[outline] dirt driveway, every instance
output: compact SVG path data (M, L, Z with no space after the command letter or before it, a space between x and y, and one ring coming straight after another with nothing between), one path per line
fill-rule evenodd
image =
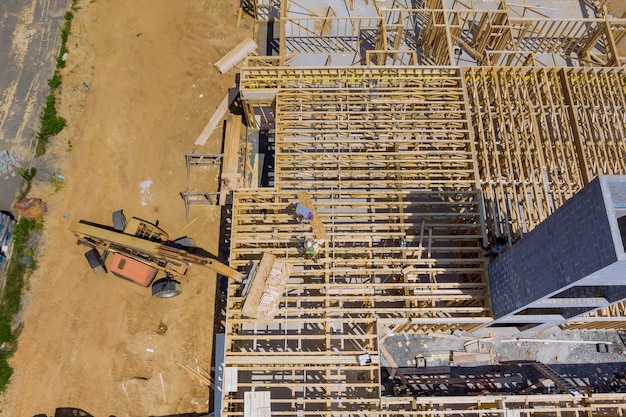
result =
M188 234L206 249L216 254L219 211L216 207L193 207L187 227L184 205L178 193L188 188L214 190L217 172L198 170L187 180L183 154L192 150L194 141L235 79L235 69L222 76L211 65L248 35L252 36L252 18L244 17L240 28L236 28L238 0L214 0L171 2L164 0L81 0L75 14L59 104L59 114L66 118L69 126L53 141L45 157L52 168L38 176L40 181L31 194L47 201L49 210L42 243L38 250L38 269L31 278L25 304L18 350L11 362L16 371L3 398L2 416L32 416L39 413L53 414L56 407L78 407L96 416L136 416L207 412L208 391L178 365L178 361L197 370L210 370L213 335L215 273L195 265L183 285L183 295L170 300L152 299L149 290L113 277L96 278L83 258L85 247L78 247L67 229L70 221L82 219L109 225L112 211L123 208L127 215L156 221L174 238ZM221 145L220 128L199 152L220 152ZM66 178L59 191L52 183L52 175L62 173Z

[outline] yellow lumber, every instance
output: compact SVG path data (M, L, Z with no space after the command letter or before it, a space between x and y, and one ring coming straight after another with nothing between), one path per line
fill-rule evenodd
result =
M238 85L236 85L229 89L228 93L221 102L216 109L214 113L202 132L195 141L195 145L200 146L204 145L214 130L221 121L232 103L239 93L239 89Z
M316 239L323 239L327 237L327 233L322 222L321 222L311 199L311 197L308 191L303 191L296 194L301 204L312 212L314 218L310 222Z
M226 72L231 68L242 60L248 55L252 52L256 50L258 47L255 41L251 38L247 38L229 52L223 57L214 64L215 68L219 70L222 74Z
M194 370L190 367L179 362L177 362L178 365L186 371L192 376L196 378L200 383L203 383L208 386L214 389L215 388L213 383L210 379L205 376Z
M392 368L397 368L399 367L391 355L388 351L384 346L383 344L379 344L379 350L380 354L384 357Z
M69 230L77 235L85 237L95 237L101 240L118 244L128 248L136 249L143 252L154 254L158 253L161 246L161 243L151 241L100 227L85 223L76 222L74 221L69 225Z
M251 284L242 309L242 313L246 316L257 319L267 321L272 319L275 315L287 281L292 270L292 265L282 261L276 260L275 256L268 253L264 253L256 273Z
M238 180L240 176L238 171L239 165L239 150L241 130L242 118L240 115L229 114L227 118L226 123L226 131L224 145L224 153L221 177L222 181L222 186L229 190L236 190L238 187Z

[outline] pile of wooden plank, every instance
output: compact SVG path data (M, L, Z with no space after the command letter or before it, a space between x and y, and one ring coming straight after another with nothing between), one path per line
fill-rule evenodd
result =
M239 152L241 141L242 115L228 114L226 122L226 128L221 177L222 187L230 191L237 190L239 181L241 177L239 170Z
M237 190L241 176L239 172L239 163L241 139L242 117L241 115L228 114L226 121L226 130L224 142L224 148L222 164L219 204L221 206L225 205L226 201L226 195L231 192Z
M249 287L250 288L246 296L242 311L245 316L260 320L267 321L273 319L279 306L280 300L292 270L292 265L284 261L276 260L275 256L265 253L263 257Z

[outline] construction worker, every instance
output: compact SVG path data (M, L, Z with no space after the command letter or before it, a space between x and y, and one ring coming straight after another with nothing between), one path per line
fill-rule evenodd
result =
M320 243L315 241L311 239L306 239L304 243L304 248L303 248L305 255L309 256L314 262L317 262L317 256L320 250Z
M313 212L308 208L299 203L291 203L286 209L293 215L296 220L300 222L309 221L313 219Z
M481 238L478 239L480 247L486 251L485 257L489 257L493 259L497 258L500 254L506 250L507 241L504 237L498 236L493 243L485 247L483 244L483 239Z

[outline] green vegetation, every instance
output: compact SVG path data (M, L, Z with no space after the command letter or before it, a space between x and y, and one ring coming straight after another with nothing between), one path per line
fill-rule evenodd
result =
M36 175L37 169L34 167L28 169L22 168L18 169L19 175L23 177L26 182L26 184L23 190L18 198L20 200L24 199L29 192L32 186L32 181Z
M20 310L22 292L25 285L26 278L36 267L36 262L34 258L34 243L31 235L41 230L43 224L43 220L30 220L22 218L15 226L13 232L13 251L6 272L6 284L0 302L0 392L4 390L8 384L13 371L7 362L15 350L20 328L12 329L11 325L13 318Z
M35 154L36 158L44 155L47 142L50 136L54 136L62 131L66 124L66 120L63 118L58 116L56 111L55 104L56 100L52 92L47 97L41 120L41 127L39 132L37 135L37 140L38 138Z
M53 185L54 189L54 193L56 193L63 189L65 185L65 181L63 179L56 176L52 178L51 183Z
M67 45L68 39L71 32L71 25L74 15L72 10L75 10L76 0L73 0L71 9L64 14L65 23L61 31L61 44L59 52L56 59L56 69L53 77L48 80L48 84L50 88L50 92L46 99L46 103L44 109L41 119L41 126L40 130L37 134L37 143L35 152L35 156L39 157L45 154L46 147L49 137L56 135L65 127L66 123L65 119L57 115L55 104L55 91L61 84L61 79L58 72L59 69L64 68L66 63L64 57L69 51Z
M5 284L0 300L0 393L5 390L13 373L13 369L9 366L8 361L17 347L17 340L21 327L12 325L15 316L19 313L21 306L21 297L29 275L36 268L35 251L38 233L43 228L43 220L35 220L20 218L13 230L13 249L5 273ZM77 0L73 0L70 11L65 13L65 23L61 31L61 46L56 61L57 67L53 76L48 81L50 92L46 99L44 110L41 117L41 126L37 136L36 157L44 156L46 144L50 136L58 135L66 124L66 120L57 115L56 108L55 90L61 85L61 79L57 70L65 66L64 55L68 52L67 43L71 29L71 22L73 18ZM26 184L18 199L24 199L30 191L32 181L38 171L35 167L19 169L19 174L26 180ZM68 151L71 150L71 143L68 139Z
M61 31L61 45L59 53L57 56L57 68L64 68L65 64L64 55L69 52L67 45L67 41L71 32L71 23L74 16L71 10L66 12L64 16L65 18L65 23Z
M52 78L51 77L48 81L48 84L50 88L50 90L53 90L59 87L61 83L61 80L59 76L55 70L55 73Z

